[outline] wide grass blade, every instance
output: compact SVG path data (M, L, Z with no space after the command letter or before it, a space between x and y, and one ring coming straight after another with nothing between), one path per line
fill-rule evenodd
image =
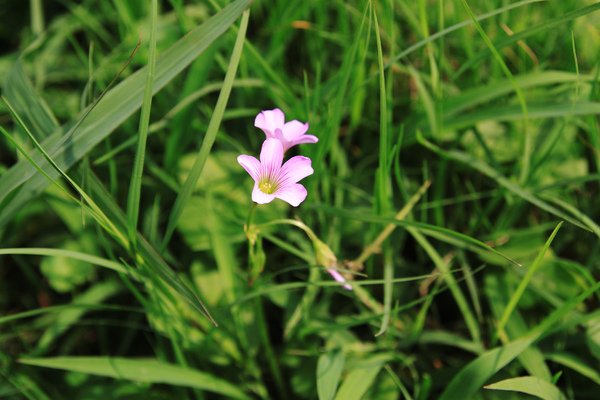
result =
M317 370L316 374L317 382L317 391L319 400L333 400L341 377L345 362L345 355L340 349L330 351L320 356L317 365Z
M523 393L527 394L546 400L566 400L566 398L559 388L551 383L539 378L531 376L523 376L525 377L510 378L485 386L486 389L508 391Z
M381 354L364 359L349 371L335 397L335 400L360 400L372 385L380 371L384 366L385 362L389 360L390 356L387 354Z
M84 110L85 119L78 124L66 124L60 131L53 134L41 143L43 148L49 149L49 154L61 168L68 169L111 133L137 110L142 105L145 78L147 73L146 69L142 68L108 92L89 113ZM230 27L249 5L249 0L236 0L222 10L199 27L190 32L159 56L156 63L156 78L154 82L153 93L157 92L174 78ZM4 173L0 179L0 229L12 218L16 210L22 207L24 203L45 189L47 182L27 161L23 160ZM70 126L78 125L76 132L70 132ZM22 185L24 185L15 196L14 191ZM57 172L50 172L51 176L58 176ZM47 164L40 164L46 170Z
M213 375L199 371L170 364L161 361L150 359L131 359L115 357L56 357L52 358L23 358L18 361L23 364L107 377L118 379L124 379L136 382L182 386L193 388L218 394L233 399L251 399L244 392L234 385Z

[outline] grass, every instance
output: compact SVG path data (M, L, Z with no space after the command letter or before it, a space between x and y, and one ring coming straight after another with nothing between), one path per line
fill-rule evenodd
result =
M600 187L599 78L600 32L597 27L598 2L500 1L360 1L354 2L212 1L22 2L8 0L0 13L0 133L0 395L12 399L214 399L426 399L597 398L600 356L600 212L596 200ZM311 158L314 174L303 180L309 197L296 209L279 200L253 207L251 180L235 160L239 154L258 154L264 135L252 124L257 113L278 107L291 119L307 121L320 142L289 150ZM348 278L353 290L345 290L325 270L334 268Z

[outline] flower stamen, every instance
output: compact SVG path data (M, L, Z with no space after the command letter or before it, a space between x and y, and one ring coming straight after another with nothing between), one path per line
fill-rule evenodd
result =
M258 185L258 186L261 191L266 194L271 194L275 193L277 189L277 185L273 182L267 179L260 181Z

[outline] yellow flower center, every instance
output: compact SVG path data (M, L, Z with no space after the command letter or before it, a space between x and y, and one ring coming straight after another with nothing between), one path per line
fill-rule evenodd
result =
M277 185L272 182L268 180L264 180L260 182L258 186L261 191L266 194L273 194L277 189Z

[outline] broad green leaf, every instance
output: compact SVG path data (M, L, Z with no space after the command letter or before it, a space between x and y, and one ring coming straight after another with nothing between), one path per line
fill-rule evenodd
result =
M320 356L317 365L317 371L316 375L317 381L317 391L319 400L331 400L334 398L341 376L345 362L345 357L344 352L338 349L327 352Z
M566 400L566 398L556 386L549 382L539 378L530 376L526 376L522 377L512 378L504 380L485 386L486 389L518 392L527 394L546 400Z
M95 270L89 263L72 257L66 257L62 254L45 257L40 264L41 270L51 287L58 292L65 293L73 290L82 284L94 277ZM75 253L81 254L85 251L90 252L95 246L94 242L88 235L84 235L78 240L68 240L61 245L64 254Z
M155 384L165 384L189 387L219 394L234 399L251 399L235 385L215 376L199 371L175 365L152 359L135 359L103 357L55 357L53 358L23 358L18 361L23 364L83 373L88 374Z
M360 400L372 385L384 365L390 358L390 356L386 354L376 355L360 361L349 371L335 397L335 400Z

